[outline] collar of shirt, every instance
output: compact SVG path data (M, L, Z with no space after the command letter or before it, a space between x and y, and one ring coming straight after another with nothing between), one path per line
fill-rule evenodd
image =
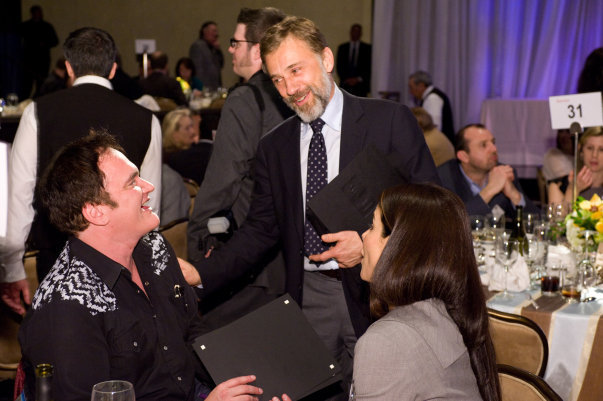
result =
M111 289L113 289L121 273L130 273L127 269L120 264L109 258L89 245L75 237L71 237L69 240L69 245L75 254L100 277L105 284Z
M482 189L486 186L488 182L487 177L483 185L481 186L480 186L469 178L464 171L460 163L459 162L458 166L461 173L464 178L468 184L473 195L475 196L479 194Z
M328 176L328 182L331 182L339 173L340 146L343 109L343 93L334 83L334 93L333 98L329 102L324 112L320 117L325 123L322 132L324 137L327 154ZM309 147L313 132L308 123L301 122L300 143L301 178L302 188L303 204L306 204L307 164ZM326 270L339 268L337 263L334 259L319 266L312 264L307 257L304 257L304 266L305 270ZM304 209L304 220L305 218L305 207Z
M435 86L431 85L427 87L423 93L422 98L423 100L433 91L434 87Z
M100 85L107 88L108 89L113 90L113 87L110 81L106 78L94 75L84 75L86 76L78 77L74 82L74 86L82 84L88 84L90 83Z

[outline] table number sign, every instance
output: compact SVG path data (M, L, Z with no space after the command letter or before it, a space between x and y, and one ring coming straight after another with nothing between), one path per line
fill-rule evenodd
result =
M583 127L603 126L603 109L601 92L593 92L587 93L570 95L554 96L549 97L549 105L551 117L552 129L569 129L572 123L577 122Z

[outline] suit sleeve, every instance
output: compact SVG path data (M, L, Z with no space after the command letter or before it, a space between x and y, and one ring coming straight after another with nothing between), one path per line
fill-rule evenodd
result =
M247 213L249 206L249 199L242 199L241 191L244 181L251 179L252 162L254 158L261 132L261 121L259 108L255 100L251 101L245 94L251 93L251 89L243 87L238 89L230 95L223 108L210 160L199 192L195 199L194 209L188 227L188 258L194 262L203 258L204 250L200 248L200 243L210 235L207 227L207 223L210 217L221 210L232 209L236 201ZM238 225L242 225L243 220L237 211L235 217Z
M257 153L255 167L255 187L249 214L241 227L225 245L211 254L210 258L200 260L194 264L201 277L203 289L197 293L202 297L207 296L250 273L251 271L261 259L265 252L277 244L280 237L272 194L267 162L267 150L260 144Z

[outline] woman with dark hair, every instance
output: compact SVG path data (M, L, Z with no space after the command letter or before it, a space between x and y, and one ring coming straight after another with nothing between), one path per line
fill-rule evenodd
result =
M175 69L175 74L181 86L183 91L185 94L190 93L194 95L194 96L198 95L203 88L203 84L200 79L195 76L195 67L193 62L191 58L186 57L182 57L177 61Z
M384 190L375 212L372 227L363 234L362 279L371 283L371 312L379 320L372 324L356 345L354 361L354 374L355 400L423 400L428 399L497 401L501 399L494 351L488 329L488 319L485 301L473 251L468 219L463 202L452 192L432 184L409 184Z
M603 92L603 47L599 47L591 52L586 59L578 80L577 89L578 93L599 92Z

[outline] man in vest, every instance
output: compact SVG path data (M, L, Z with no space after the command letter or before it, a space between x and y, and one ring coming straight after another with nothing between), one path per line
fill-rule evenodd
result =
M115 61L117 50L113 39L109 33L96 28L82 28L70 33L63 46L67 71L70 77L75 80L72 88L56 92L38 99L24 110L12 147L9 168L9 206L7 236L2 241L0 249L0 295L3 301L17 313L23 314L25 310L21 302L21 295L26 304L30 304L30 296L22 260L28 235L33 248L39 251L37 258L38 280L42 280L54 263L65 243L66 237L51 226L44 213L36 213L38 206L34 198L34 192L38 179L55 154L60 148L78 138L87 135L91 128L107 129L115 135L129 158L139 168L141 176L155 185L155 195L148 204L158 212L160 208L161 160L161 131L159 122L149 111L113 91L109 80L114 76L117 65Z
M409 76L409 89L415 100L416 105L425 109L431 116L434 123L440 131L444 133L449 140L454 144L455 135L452 112L450 102L446 94L439 89L433 86L432 79L429 73L422 71L417 71Z

